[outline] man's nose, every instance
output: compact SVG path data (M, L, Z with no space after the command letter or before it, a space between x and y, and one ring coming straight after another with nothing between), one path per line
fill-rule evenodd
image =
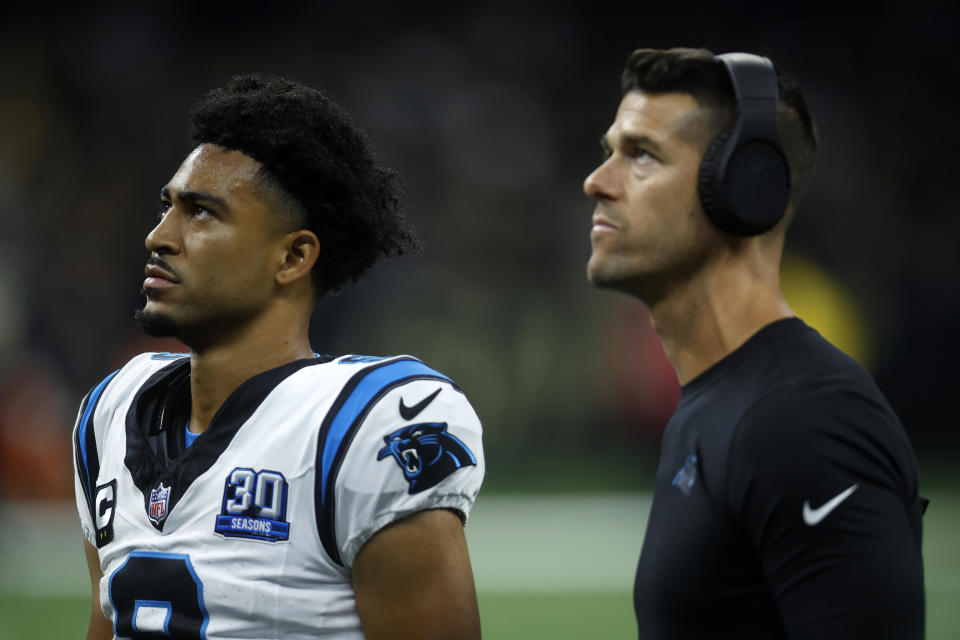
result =
M617 179L614 174L613 163L613 157L611 156L586 177L583 184L583 189L586 195L599 200L609 200L616 199L619 195L620 190Z

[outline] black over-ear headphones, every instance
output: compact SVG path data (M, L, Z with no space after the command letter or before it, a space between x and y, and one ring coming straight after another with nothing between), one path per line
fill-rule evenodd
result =
M733 127L717 136L710 144L701 163L699 173L699 194L708 218L722 231L739 236L754 236L769 230L782 218L789 198L790 174L779 131L778 105L779 97L776 73L770 60L764 57L743 53L727 53L714 58L723 63L731 79L737 105L737 117Z

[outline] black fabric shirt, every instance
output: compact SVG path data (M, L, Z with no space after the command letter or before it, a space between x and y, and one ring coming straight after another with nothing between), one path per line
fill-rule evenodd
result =
M774 322L683 388L680 402L665 431L652 508L636 576L634 598L640 639L711 638L921 639L924 633L924 602L921 545L922 500L919 496L915 456L901 424L866 371L797 318Z

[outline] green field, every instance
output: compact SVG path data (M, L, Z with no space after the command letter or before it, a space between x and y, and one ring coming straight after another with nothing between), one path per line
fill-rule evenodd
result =
M614 544L602 538L634 526L619 520L620 527L612 527L609 521L601 523L600 532L576 528L576 518L564 527L558 524L565 504L569 516L588 514L587 520L597 525L601 512L617 512L619 498L609 498L609 504L580 496L558 497L551 499L536 498L535 509L530 499L487 501L485 512L476 510L476 552L474 557L484 637L496 640L581 639L612 639L636 637L632 615L631 574L636 558L629 551L615 550L622 567L614 576L623 588L604 588L599 576L582 572L587 566L570 565L581 574L571 582L588 584L588 589L578 590L558 585L559 576L534 568L535 564L520 565L520 556L530 556L534 548L543 550L543 557L556 558L572 540L588 535L601 542L593 548L602 553ZM932 503L925 517L924 553L926 569L928 634L929 640L956 640L960 634L960 495L953 492L931 493ZM47 596L27 595L8 588L0 593L0 640L61 640L83 637L89 609L88 599L82 595ZM517 555L494 572L485 567L507 538L528 539L536 532L521 530L538 523L552 527L553 535L537 534L529 548L518 549ZM514 567L516 589L510 589L507 567ZM524 521L524 510L539 514ZM536 577L545 580L538 590ZM506 538L493 537L500 530ZM597 513L590 517L591 504Z
M924 541L923 545L927 602L927 638L931 640L954 640L960 637L960 560L960 495L955 493L943 494L930 493L931 503L924 518Z
M631 598L629 592L615 593L550 594L506 593L480 593L483 635L488 638L516 639L551 638L558 640L592 638L630 638L636 633L632 619ZM44 598L28 598L17 596L3 596L0 606L0 640L62 640L83 637L89 610L88 600L76 597ZM37 628L37 620L44 622Z
M632 596L628 591L620 592L549 593L503 592L479 593L483 636L495 640L582 640L587 638L624 639L635 637L636 630L632 613ZM0 603L0 640L59 640L83 637L89 609L88 599L74 597L38 598L5 595ZM956 589L951 593L931 592L929 600L928 638L938 640L956 639L960 633L960 615L956 610ZM38 629L37 620L44 621Z

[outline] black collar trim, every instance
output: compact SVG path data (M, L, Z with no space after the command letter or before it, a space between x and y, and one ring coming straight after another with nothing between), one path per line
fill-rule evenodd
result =
M169 428L172 424L182 428L184 422L175 421L170 415L171 409L189 407L189 387L180 386L189 371L190 362L188 358L177 360L153 374L138 390L126 416L127 450L124 461L136 485L142 492L146 511L154 527L162 532L164 522L194 480L208 470L226 449L237 432L275 387L292 374L305 367L328 362L333 358L322 356L295 361L253 376L233 391L214 416L207 430L186 451L172 442L182 438L181 428ZM170 491L161 508L156 507L151 514L151 493L162 485Z

